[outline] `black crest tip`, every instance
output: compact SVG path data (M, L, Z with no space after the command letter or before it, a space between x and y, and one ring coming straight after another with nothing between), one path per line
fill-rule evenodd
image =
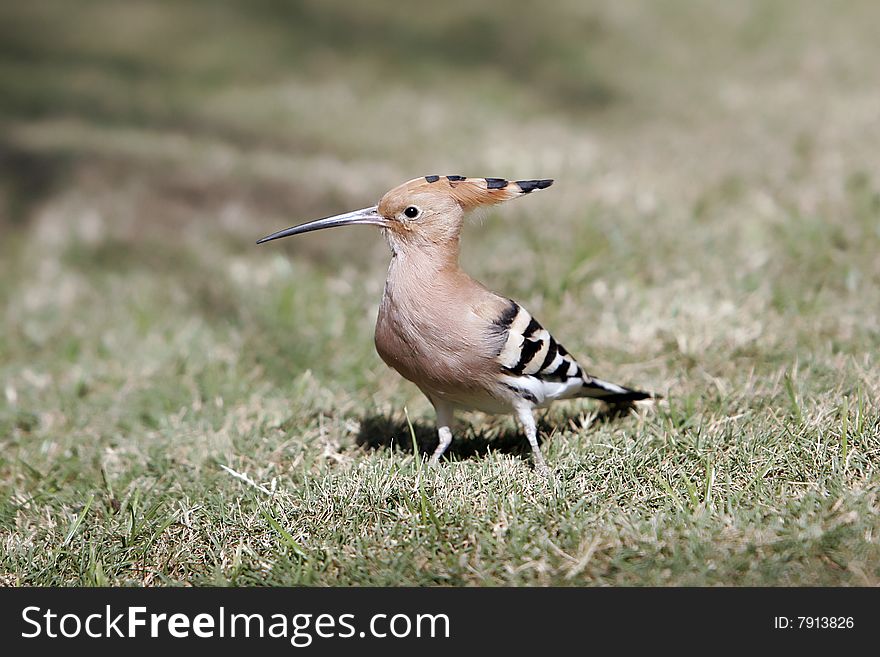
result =
M552 185L554 181L551 179L543 179L539 180L528 180L516 181L516 183L520 188L522 192L527 194L537 189L545 189Z

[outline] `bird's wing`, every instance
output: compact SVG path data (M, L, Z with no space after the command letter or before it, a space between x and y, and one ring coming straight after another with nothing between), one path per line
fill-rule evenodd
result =
M504 343L496 358L501 367L503 373L515 376L529 375L548 381L562 381L583 375L583 370L562 345L557 342L526 309L511 300L504 312L493 324L493 328L503 335Z
M586 373L577 362L527 310L514 301L510 301L504 311L493 323L493 329L499 333L504 343L495 359L500 366L501 381L509 388L531 403L541 405L557 399L576 397L590 397L614 402L648 398L649 394L628 389L593 377Z

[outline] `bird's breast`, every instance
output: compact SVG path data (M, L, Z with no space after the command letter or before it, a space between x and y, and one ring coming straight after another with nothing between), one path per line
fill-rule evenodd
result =
M445 305L429 298L424 299L402 298L387 290L379 309L375 334L375 345L380 357L391 367L424 390L437 395L484 388L491 364L491 347L485 344L482 327L475 325L467 309L453 305Z
M439 374L438 370L449 350L444 341L438 338L436 325L432 326L429 318L408 304L399 302L386 292L379 309L375 334L375 345L380 357L389 365L405 377L417 383L426 378Z

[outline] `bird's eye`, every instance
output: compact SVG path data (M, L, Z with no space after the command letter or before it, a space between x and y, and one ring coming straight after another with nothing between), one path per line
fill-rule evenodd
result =
M420 210L414 206L408 206L404 211L405 216L411 219L416 218L420 214Z

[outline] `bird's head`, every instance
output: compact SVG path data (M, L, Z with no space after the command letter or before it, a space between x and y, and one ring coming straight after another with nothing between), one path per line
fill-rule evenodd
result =
M371 225L381 227L394 251L409 247L420 248L456 247L465 212L478 207L491 205L549 187L553 180L532 180L510 181L498 178L470 178L452 175L446 176L429 175L411 180L387 192L376 206L312 221L279 231L259 240L258 244L280 238L332 227L348 225Z

